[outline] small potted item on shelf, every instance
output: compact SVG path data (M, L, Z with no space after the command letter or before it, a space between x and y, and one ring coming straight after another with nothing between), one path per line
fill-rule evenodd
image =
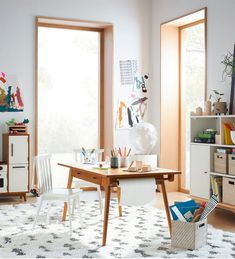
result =
M204 104L204 110L203 115L211 115L211 101L205 101Z
M201 116L202 114L202 108L201 107L197 107L196 110L196 116Z
M212 107L213 105L213 112L217 115L224 114L225 116L228 110L227 107L227 103L225 102L221 102L221 99L224 94L217 91L218 90L213 90L213 93L210 95L209 100L213 100L212 99L214 100Z

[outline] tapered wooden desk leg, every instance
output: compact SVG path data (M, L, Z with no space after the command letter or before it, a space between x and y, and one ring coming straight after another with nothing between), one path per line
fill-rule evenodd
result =
M110 196L111 188L108 184L105 188L105 203L104 214L103 231L103 237L102 246L105 246L106 244L107 233L108 227L109 208L110 206Z
M163 179L160 183L161 185L161 189L163 197L165 208L166 213L167 217L168 225L170 233L171 235L172 229L171 218L170 213L168 201L166 190L165 186L165 182Z
M70 189L71 189L72 185L73 178L72 173L72 169L70 169L68 180L67 184L67 188ZM66 219L67 211L68 205L67 207L67 202L64 202L64 208L63 212L62 221L65 221Z
M123 216L122 215L122 206L120 204L121 195L121 191L120 187L117 187L117 193L118 205L119 217Z

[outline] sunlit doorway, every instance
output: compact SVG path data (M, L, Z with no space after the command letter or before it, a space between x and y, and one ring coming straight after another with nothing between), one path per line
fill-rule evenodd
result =
M205 19L188 24L179 28L180 30L180 124L181 133L180 139L181 145L180 149L181 159L181 169L184 174L184 182L182 183L185 189L189 189L190 185L190 116L190 112L195 111L198 106L203 107L204 105L206 91L205 82L205 56L206 52L205 47Z
M163 23L161 25L161 86L160 133L160 166L164 168L168 168L181 171L183 173L173 182L167 184L168 191L179 191L189 193L189 183L190 179L189 164L189 151L188 147L189 141L189 125L186 123L190 116L189 110L191 111L195 110L194 105L203 107L204 100L206 99L206 59L207 11L207 7L201 9Z

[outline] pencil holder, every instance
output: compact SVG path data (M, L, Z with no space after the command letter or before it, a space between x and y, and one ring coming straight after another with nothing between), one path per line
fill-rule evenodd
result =
M129 165L129 157L127 156L123 156L121 157L120 158L120 167L128 167Z
M119 166L119 161L118 157L111 157L110 160L110 167L113 168L118 168Z

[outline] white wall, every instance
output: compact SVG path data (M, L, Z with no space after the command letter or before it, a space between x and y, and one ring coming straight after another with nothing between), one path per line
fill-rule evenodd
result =
M116 101L116 90L119 86L120 79L119 72L119 59L138 59L141 69L145 72L149 72L149 62L151 18L151 0L0 0L0 8L1 12L0 19L0 70L8 74L16 74L19 80L24 99L25 109L23 113L0 113L0 136L3 131L3 127L6 121L12 118L19 120L26 118L30 120L29 132L31 135L31 156L34 156L34 146L35 104L35 16L48 16L62 18L66 18L108 22L113 23L114 27L114 82L115 86L114 97ZM117 133L116 136L118 142L126 141L126 132L123 136ZM2 141L0 137L0 150ZM2 151L0 151L0 161Z
M233 52L233 46L235 42L235 33L233 33L233 26L235 23L234 9L235 10L235 0L199 0L152 0L152 36L151 69L152 81L151 86L150 111L149 116L150 120L157 128L160 134L160 53L160 24L197 10L208 6L208 29L207 34L208 38L207 43L208 43L207 60L207 80L208 96L212 89L217 89L226 94L226 101L229 101L230 88L231 84L229 80L226 82L221 82L223 66L220 63L224 56L229 50ZM159 145L157 149L159 153Z

